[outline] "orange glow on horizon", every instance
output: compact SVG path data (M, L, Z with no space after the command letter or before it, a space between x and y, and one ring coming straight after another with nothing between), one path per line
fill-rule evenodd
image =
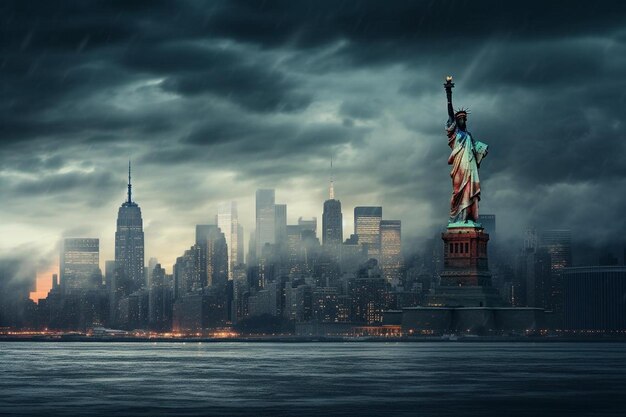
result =
M37 272L36 281L36 291L30 293L30 299L37 303L41 299L45 298L52 287L52 275L59 273L59 264L54 264L46 270Z

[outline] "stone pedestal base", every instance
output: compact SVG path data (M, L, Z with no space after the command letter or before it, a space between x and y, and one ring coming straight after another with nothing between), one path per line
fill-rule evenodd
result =
M432 307L499 307L505 305L497 289L490 286L439 286L434 288L434 292L427 297L426 305Z
M450 227L441 235L444 243L444 269L440 275L442 286L491 286L491 275L488 268L487 243L489 239L489 235L483 231L483 228L479 226L473 226L469 227Z
M504 305L498 291L491 286L491 274L488 267L487 244L489 240L489 236L478 223L457 223L448 226L447 230L442 235L444 246L444 270L440 273L441 283L426 300L426 305L434 307L496 307Z

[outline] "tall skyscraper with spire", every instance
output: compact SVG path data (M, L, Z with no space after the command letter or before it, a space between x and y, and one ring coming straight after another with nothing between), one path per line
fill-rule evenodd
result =
M324 246L337 246L341 244L343 240L341 202L335 199L334 186L334 181L332 169L332 158L331 161L331 171L329 191L329 199L324 202L322 221L322 237Z
M243 263L243 230L238 218L237 202L233 202L223 203L219 205L216 223L219 228L224 235L228 250L228 275L229 279L233 280L233 271L234 267Z
M116 270L115 277L116 281L115 286L117 297L123 297L135 291L144 286L145 282L144 273L144 238L141 209L132 199L131 170L131 165L129 160L128 185L128 189L127 200L119 207L117 222L117 228L115 236L115 260Z

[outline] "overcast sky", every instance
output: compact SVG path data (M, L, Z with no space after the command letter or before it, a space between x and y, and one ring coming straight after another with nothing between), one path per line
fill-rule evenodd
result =
M254 193L257 188L276 188L277 201L288 204L288 222L295 223L300 216L321 218L322 202L327 198L330 157L335 161L336 195L343 203L344 235L351 233L354 205L382 205L384 218L402 220L405 243L430 238L447 220L451 188L447 160L449 150L443 128L447 117L443 78L450 73L455 77L454 105L471 108L468 126L475 138L488 144L491 151L481 167L482 195L481 212L497 214L498 235L519 240L525 227L573 229L575 239L603 243L621 240L626 224L626 151L623 116L626 103L626 2L561 2L435 1L310 1L149 2L26 1L0 3L0 255L25 253L47 274L58 258L58 241L63 237L99 237L102 261L113 258L115 223L118 207L125 200L127 162L132 158L134 199L143 211L147 258L156 257L168 268L193 242L194 224L213 222L219 202L237 200L247 239L254 226Z

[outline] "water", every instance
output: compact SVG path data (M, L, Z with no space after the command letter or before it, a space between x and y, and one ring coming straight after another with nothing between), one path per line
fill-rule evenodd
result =
M626 416L626 344L608 343L291 343L9 343L0 343L0 415L40 415L55 416L86 415L188 415L357 416L361 415L438 416Z

